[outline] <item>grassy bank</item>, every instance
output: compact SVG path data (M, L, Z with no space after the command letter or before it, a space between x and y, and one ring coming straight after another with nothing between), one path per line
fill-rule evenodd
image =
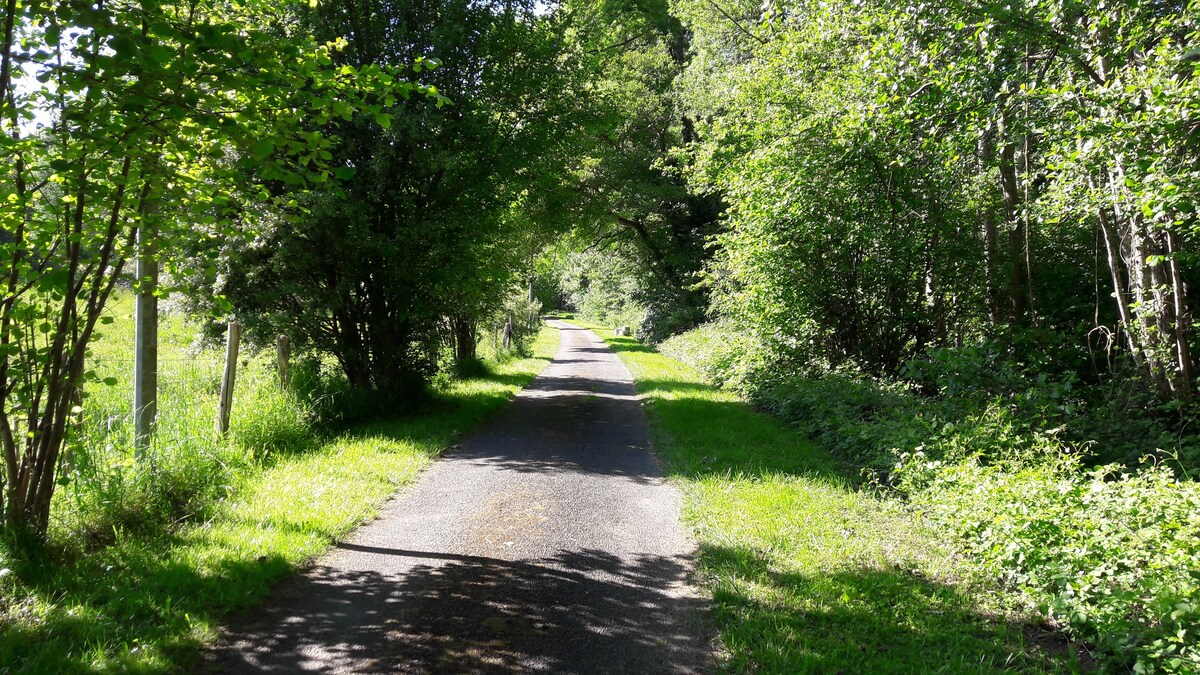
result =
M984 588L971 587L957 574L954 556L901 503L860 490L825 453L773 418L754 412L734 394L709 386L699 372L632 340L593 326L630 368L647 403L655 442L670 477L684 493L684 515L698 542L701 580L714 598L718 628L728 655L727 668L735 672L860 672L883 673L938 672L1069 672L1080 669L1073 650L1059 637Z
M178 670L193 661L200 647L214 638L222 615L262 602L273 584L326 549L355 526L372 517L382 502L432 461L456 437L501 405L543 368L556 349L558 332L547 328L539 335L530 358L488 364L487 376L440 383L433 406L421 414L373 423L328 439L312 435L292 401L271 403L267 368L251 359L246 366L250 377L238 405L249 404L228 441L211 440L211 419L203 408L212 384L205 376L175 381L179 390L165 416L153 460L137 461L111 438L87 460L105 466L88 470L94 485L77 480L66 488L54 535L55 547L36 559L22 559L0 549L0 567L9 570L0 580L0 664L4 672L67 672L90 671L157 672ZM121 383L90 401L99 420L112 405L107 434L125 424L118 407ZM179 487L192 504L175 505L161 482L190 480L206 485ZM179 523L165 525L146 521L174 508L187 515ZM95 503L125 495L136 504L103 509ZM92 521L110 512L107 532ZM202 353L175 357L194 365ZM199 420L195 422L172 422L171 414ZM261 388L252 384L256 372L265 380ZM142 494L146 509L135 506Z
M742 394L758 410L771 414L847 465L865 468L921 516L960 556L959 570L1000 589L1088 647L1089 653L1103 669L1119 672L1196 673L1200 665L1200 499L1200 486L1190 478L1196 466L1194 440L1172 430L1163 408L1141 397L1125 398L1130 382L1080 386L1072 373L1053 375L1008 359L992 345L934 350L926 360L909 362L904 378L871 377L861 372L783 361L729 322L715 322L673 337L658 346L665 353L697 368L711 381Z

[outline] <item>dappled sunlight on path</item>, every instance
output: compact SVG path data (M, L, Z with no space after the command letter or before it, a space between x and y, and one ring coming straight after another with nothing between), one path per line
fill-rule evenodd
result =
M669 593L658 588L666 578L678 585L684 584L688 560L657 556L637 556L628 560L604 551L566 551L537 561L512 561L483 557L346 545L342 548L366 554L408 559L415 563L401 576L366 570L316 568L310 580L288 589L289 593L313 594L302 616L273 611L256 622L256 647L223 664L233 669L328 670L331 664L344 664L349 670L384 672L507 672L526 669L553 672L610 672L630 669L664 671L675 669L664 643L687 641L689 626L676 620L680 614L702 611L700 599Z
M713 666L714 638L709 629L707 601L690 585L695 546L679 524L679 494L663 478L650 446L640 401L629 373L592 333L558 322L562 333L558 358L501 412L465 438L415 485L389 504L379 520L363 528L306 574L287 583L265 611L247 616L230 629L208 663L225 671L420 672L703 672Z

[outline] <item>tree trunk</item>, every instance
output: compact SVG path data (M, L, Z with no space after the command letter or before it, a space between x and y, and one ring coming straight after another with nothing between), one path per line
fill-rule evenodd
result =
M359 335L355 326L345 326L340 340L342 347L338 356L340 364L351 389L363 391L370 390L373 385L371 356L363 341Z
M999 254L995 216L989 204L984 203L979 213L982 229L985 284L985 301L989 325L994 328L1001 322L1002 295L1000 291ZM990 132L983 134L978 143L978 158L981 171L986 171L994 162L994 140Z
M1033 151L1033 135L1027 130L1022 136L1022 151L1021 155L1024 168L1021 184L1023 193L1022 207L1019 219L1022 230L1022 251L1023 255L1022 266L1025 277L1024 285L1027 297L1027 311L1030 320L1034 326L1040 326L1040 321L1038 316L1034 278L1034 271L1033 240L1034 232L1030 216L1030 205L1036 198L1030 194L1032 179L1032 172L1030 158ZM1028 70L1028 59L1025 66Z
M463 364L475 360L477 356L477 339L476 322L470 317L466 315L458 315L451 318L451 325L453 336L456 363Z
M1174 331L1173 335L1179 367L1178 372L1177 393L1190 397L1193 391L1194 374L1188 341L1188 330L1190 326L1190 317L1185 286L1177 259L1178 243L1175 233L1168 229L1165 233L1168 257L1167 263L1171 280L1174 315Z
M1131 309L1128 304L1128 287L1123 269L1119 235L1114 229L1106 206L1101 206L1098 210L1099 221L1104 240L1107 260L1120 322L1118 330L1124 334L1131 357L1137 369L1145 369L1145 364L1141 347L1135 336ZM1094 181L1088 180L1094 187Z
M944 304L941 291L937 256L940 242L940 230L942 222L940 205L937 201L932 185L927 189L927 210L932 231L926 243L926 256L924 268L925 287L924 302L931 324L931 341L934 346L941 347L946 345L946 321Z
M1110 203L1122 246L1121 257L1128 269L1129 295L1133 303L1130 307L1132 312L1130 328L1144 356L1144 366L1160 394L1166 396L1171 395L1173 388L1163 361L1162 338L1159 319L1161 308L1157 306L1152 290L1154 282L1147 261L1149 254L1145 230L1134 210L1126 210L1124 206L1124 179L1122 170L1116 168L1108 172L1107 180Z
M1013 323L1024 323L1027 310L1026 300L1027 292L1025 285L1029 273L1025 265L1026 258L1025 251L1026 236L1023 220L1018 213L1021 206L1021 200L1015 160L1016 142L1005 142L1001 149L999 165L1000 180L1003 199L1004 220L1008 228L1010 265L1008 284L1008 296L1011 313L1010 317ZM1002 134L1007 125L1002 116L1000 124Z

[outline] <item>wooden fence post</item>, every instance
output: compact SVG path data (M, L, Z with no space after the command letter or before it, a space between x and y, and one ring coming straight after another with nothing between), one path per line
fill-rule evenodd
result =
M149 450L157 409L158 339L158 305L156 293L158 282L158 264L155 247L156 227L149 219L144 219L137 229L137 247L136 274L139 284L135 302L134 396L133 407L135 456L142 460Z
M228 324L226 359L221 385L217 421L216 426L219 434L224 434L229 430L233 393L235 384L240 335L240 323L232 319Z
M285 335L279 335L277 339L276 349L277 365L281 388L286 389L290 386L290 339Z

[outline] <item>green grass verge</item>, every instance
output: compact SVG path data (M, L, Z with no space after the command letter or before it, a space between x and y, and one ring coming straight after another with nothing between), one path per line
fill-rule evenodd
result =
M555 354L559 332L545 327L534 344L533 357L491 365L488 376L443 384L433 409L422 414L374 423L307 449L282 455L240 476L206 521L150 535L117 528L108 545L49 564L0 560L13 568L0 579L0 672L159 672L180 670L194 661L201 647L215 638L223 615L261 603L274 584L317 555L359 524L373 517L382 502L426 467L460 433L476 425L534 377Z
M756 412L732 393L709 386L699 372L629 338L613 337L611 329L576 321L600 334L628 366L645 398L654 441L669 476L684 494L683 516L699 544L699 579L713 597L717 626L726 651L725 669L734 672L819 673L1014 672L1071 672L1080 670L1073 651L1060 637L1007 606L1003 598L957 579L953 556L903 503L862 489L840 471L828 455L773 418Z

